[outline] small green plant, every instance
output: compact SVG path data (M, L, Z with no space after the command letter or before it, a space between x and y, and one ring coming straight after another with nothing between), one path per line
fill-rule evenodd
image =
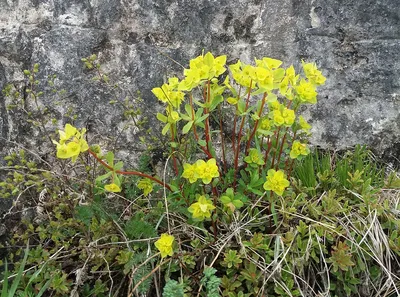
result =
M2 284L1 297L32 296L41 297L50 286L52 280L50 279L41 287L39 291L35 293L34 287L32 289L32 284L38 276L42 271L42 269L37 270L35 273L28 278L28 281L23 291L18 289L24 275L24 270L27 260L29 253L29 246L28 244L25 250L24 257L21 262L18 271L15 275L10 276L8 271L7 260L5 263L5 269L3 277L3 281L0 282ZM11 278L14 278L12 283L8 283Z

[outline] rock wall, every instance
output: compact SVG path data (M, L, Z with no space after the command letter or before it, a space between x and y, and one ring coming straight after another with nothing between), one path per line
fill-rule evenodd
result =
M317 0L128 0L0 0L0 89L8 81L19 83L23 79L22 70L31 68L34 63L41 63L39 78L44 81L49 74L57 73L56 86L67 91L60 105L54 104L54 109L60 120L65 121L65 106L70 105L77 109L77 126L94 120L94 133L113 133L121 127L121 120L107 102L114 98L108 91L90 80L90 73L82 67L80 59L94 53L98 55L104 70L121 85L120 97L140 91L149 115L154 114L158 104L151 92L152 88L161 84L169 75L182 71L180 64L187 65L189 59L201 53L202 49L218 54L228 54L231 61L239 58L249 62L255 57L270 56L298 66L300 60L315 61L327 78L327 84L321 88L318 104L305 111L313 126L313 144L324 147L345 148L359 143L371 145L378 152L395 158L400 156L400 11L397 0L343 0L339 1ZM22 125L6 111L4 99L0 93L0 151L9 145L4 139L27 142L31 139L30 128ZM137 130L128 130L121 139L134 148ZM54 97L45 96L43 100L49 103Z

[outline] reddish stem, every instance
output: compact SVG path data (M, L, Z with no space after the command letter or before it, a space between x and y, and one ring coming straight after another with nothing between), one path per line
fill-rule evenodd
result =
M251 143L251 141L255 134L258 127L259 122L259 118L258 120L256 120L254 124L254 128L251 135L250 135L246 148L246 153L245 153L247 156ZM266 96L267 98L267 93L265 92L263 97L260 109L258 113L258 117L260 118L262 113L263 108L265 104Z
M272 144L270 138L270 136L268 136L267 139L267 149L266 151L264 160L265 164L264 166L266 166L268 157Z
M207 117L205 123L205 136L207 145L207 149L209 149L210 136L209 133L209 117ZM204 98L206 105L209 103L210 97L211 96L210 91L210 82L208 79L207 84L207 92L204 91ZM208 110L207 106L204 110L204 113L207 114L208 114ZM208 95L205 95L206 94Z
M236 131L237 115L238 107L236 103L236 106L234 119L232 135L232 151L234 152L236 151L235 146L235 139ZM242 86L240 86L237 98L238 101L240 99L241 87Z
M168 189L168 190L172 192L172 191L171 187L167 184L161 181L150 175L145 174L137 171L126 171L116 170L98 157L96 153L95 153L89 149L88 152L100 163L105 167L110 170L116 173L123 175L133 175L151 179L152 180L157 183Z
M193 101L192 94L190 94L190 102L192 113L192 119L194 122L195 118L195 117L193 105ZM213 158L213 157L206 147L202 146L201 147L202 151L206 154L209 159ZM199 140L195 123L193 123L193 130L196 141L198 142Z
M236 149L234 165L234 182L233 184L235 189L236 187L236 177L238 165L239 152L240 148L241 136L246 116L244 115L242 118L241 124L239 129L237 145L236 144ZM248 90L248 95L246 101L245 112L247 111L249 103L251 93L252 85L252 81L250 81L250 86Z
M219 104L219 108L220 126L220 135L221 139L222 153L224 168L224 173L228 172L227 171L226 162L225 147L223 131L222 114L221 110L221 106Z

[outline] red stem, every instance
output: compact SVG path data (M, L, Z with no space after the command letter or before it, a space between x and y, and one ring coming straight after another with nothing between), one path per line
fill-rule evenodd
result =
M240 147L241 137L242 132L246 116L244 115L242 118L242 119L238 135L238 139L236 149L234 165L234 181L233 186L234 184L234 188L236 188L236 177L238 165L238 160ZM251 93L252 85L252 81L250 81L250 86L248 90L248 95L246 101L245 112L247 111L249 103Z
M221 143L222 149L222 153L224 168L224 173L228 172L227 171L226 162L225 147L223 131L222 114L221 110L221 106L219 104L219 108L220 126Z
M233 125L234 125L232 133L232 151L234 152L236 151L235 146L235 141L236 129L237 117L237 113L238 107L236 103L235 115L234 117L234 121ZM241 87L242 86L240 86L237 98L238 101L240 99Z
M157 183L158 183L172 192L172 191L171 187L167 184L159 180L152 176L136 171L128 171L114 170L114 168L109 165L99 158L96 153L95 153L89 149L88 152L100 163L105 167L110 170L116 173L123 175L133 175L151 179L152 180Z
M255 134L258 127L259 120L256 120L254 126L254 128L251 135L250 135L246 148L246 153L245 153L247 156L251 143L251 141ZM258 117L260 118L262 113L263 108L265 104L265 100L267 96L267 93L265 92L263 97L260 109L258 113Z
M190 102L192 113L192 118L193 122L195 120L195 116L194 112L193 103L192 94L190 94ZM202 146L201 147L202 151L206 154L209 159L213 158L213 157L206 147ZM193 124L193 130L195 138L198 143L199 140L199 136L198 138L197 130L194 122Z
M207 149L209 149L210 136L209 133L209 117L206 118L205 127L205 136L207 145ZM205 90L204 93L204 99L206 104L208 104L210 99L210 82L208 79L207 84L207 92ZM207 114L208 114L208 110L207 106L204 110L204 113ZM206 93L208 94L206 95L205 95Z
M264 160L265 164L264 166L266 166L268 157L271 147L271 143L270 136L268 136L267 139L267 149L266 151Z

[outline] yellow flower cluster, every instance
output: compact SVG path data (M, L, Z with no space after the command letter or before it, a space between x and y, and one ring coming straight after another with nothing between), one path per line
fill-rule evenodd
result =
M189 91L199 85L201 81L206 80L210 80L216 77L218 77L226 71L225 65L226 63L226 55L215 57L209 52L207 54L198 56L198 57L190 61L190 68L184 70L185 79L180 82L178 88L180 90Z
M271 130L272 126L271 121L267 118L263 118L260 122L259 128L262 130L269 131Z
M216 161L213 157L206 162L203 160L199 160L192 164L185 163L183 166L184 170L182 176L183 177L189 180L190 183L195 183L198 179L202 179L204 184L209 184L214 177L219 177L218 165L216 165Z
M84 127L81 131L69 124L66 124L64 130L65 131L59 130L59 134L60 138L59 142L53 140L53 142L57 147L57 157L61 159L66 159L71 158L72 162L75 162L80 153L85 151L89 149L89 147L84 137L86 130Z
M110 183L112 184L108 184L104 186L104 189L109 192L121 192L121 190L120 186L119 186L115 183Z
M165 233L161 235L160 239L155 242L155 244L156 248L160 251L162 259L163 258L167 256L172 256L174 252L173 251L173 247L174 237L171 235Z
M266 191L270 190L281 196L285 190L289 185L289 181L287 180L285 175L283 171L281 170L275 171L274 169L270 169L267 173L267 177L266 181L263 186Z
M322 85L325 83L326 79L318 69L315 63L304 63L304 61L303 60L302 64L304 72L309 81L317 86Z
M315 63L306 63L302 62L303 69L306 76L308 80L302 79L300 81L295 87L295 89L299 97L300 102L306 102L314 104L317 102L317 97L316 86L322 85L325 83L326 79L322 74L317 68Z
M253 81L252 88L254 88L256 83L259 88L269 91L275 88L275 84L278 84L282 79L285 73L284 69L278 68L282 63L282 61L266 57L261 60L256 60L256 66L242 64L240 60L235 64L229 66L232 73L234 79L238 84L246 87L250 87L250 85Z
M204 196L199 196L197 202L193 203L188 209L188 211L193 214L192 215L194 219L202 221L206 218L210 218L211 216L211 210L215 209L215 207L212 203L211 200L208 199Z
M244 158L244 161L249 164L262 165L266 164L265 163L260 152L257 149L253 148L249 150L249 155Z
M179 81L177 77L172 77L171 79L170 77L168 84L163 84L161 88L160 87L152 89L153 94L161 101L175 108L179 108L184 99L184 93L178 90Z
M312 82L307 81L303 79L302 78L300 82L295 88L301 102L306 102L314 104L317 102L317 94L315 86Z
M145 196L149 195L153 190L153 185L152 181L148 178L144 178L138 181L140 182L137 183L137 187L142 190Z
M295 159L300 156L305 156L309 154L309 150L306 144L303 144L296 140L296 141L293 142L292 147L290 154L290 158Z
M294 110L289 109L285 107L281 107L280 109L276 109L271 112L271 115L274 125L278 126L282 126L283 125L289 127L294 123L295 119L295 114Z

